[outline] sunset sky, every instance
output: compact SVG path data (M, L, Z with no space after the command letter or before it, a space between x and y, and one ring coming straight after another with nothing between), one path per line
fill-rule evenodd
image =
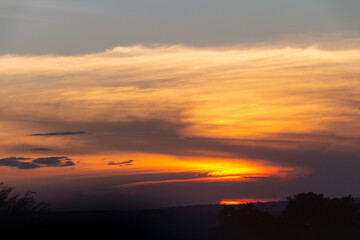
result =
M356 0L181 0L76 0L0 0L0 181L16 188L18 192L37 191L37 199L49 202L57 209L132 209L201 204L216 204L227 199L270 200L281 200L290 195L311 191L331 196L360 195L360 13L360 1Z

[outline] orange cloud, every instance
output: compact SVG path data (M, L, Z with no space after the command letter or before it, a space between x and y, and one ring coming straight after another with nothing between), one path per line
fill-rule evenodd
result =
M325 162L343 151L356 149L360 132L358 108L359 104L360 49L352 49L331 51L314 48L254 48L250 49L232 48L194 48L180 45L147 47L140 46L119 47L99 53L74 56L28 56L6 55L0 56L0 122L3 127L0 131L1 153L4 157L13 156L38 158L50 152L35 152L30 149L48 149L58 156L69 156L80 163L74 171L66 174L73 175L99 171L109 174L138 174L152 172L196 172L208 174L206 178L194 178L190 181L245 179L280 176L287 180L291 174L300 177L305 175L325 157ZM123 162L130 159L136 160L131 166L115 169L109 162ZM44 137L44 133L85 133L89 134L49 134ZM166 179L169 182L191 180ZM103 161L105 154L111 158ZM59 169L52 171L70 171Z

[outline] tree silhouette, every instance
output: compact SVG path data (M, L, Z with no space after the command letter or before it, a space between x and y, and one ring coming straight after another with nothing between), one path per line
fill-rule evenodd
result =
M220 223L216 239L275 239L279 240L283 239L300 240L321 240L344 239L350 240L360 239L360 206L350 195L342 198L327 198L320 194L311 193L302 193L295 196L287 198L287 204L286 208L283 212L282 216L278 217L273 216L266 212L263 212L257 209L251 204L237 206L225 206L220 212L218 216Z
M45 203L41 202L39 203L35 201L33 192L28 192L21 196L18 194L12 194L14 189L0 182L0 221L1 227L7 230L14 228L24 227L24 224L29 223L35 220L39 215L39 214L49 210L49 205Z
M318 195L311 192L299 194L293 197L288 197L288 203L283 215L291 232L291 239L360 239L360 225L359 204L350 196L339 198L330 199L325 197L321 194Z

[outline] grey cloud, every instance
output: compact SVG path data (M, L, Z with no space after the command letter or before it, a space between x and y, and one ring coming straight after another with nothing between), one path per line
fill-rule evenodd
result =
M23 161L30 160L29 158L25 158L19 157L21 158L13 157L8 157L10 158L6 158L0 159L0 166L16 167L19 169L32 169L39 168L40 166L36 164L29 162L25 162Z
M83 137L75 149L72 144L67 147L58 148L65 154L82 154L101 153L105 151L119 152L120 151L165 154L179 156L202 156L211 157L215 154L219 156L229 157L243 159L248 159L254 161L266 161L286 166L312 168L318 168L327 162L359 161L360 157L360 150L358 146L360 143L360 136L348 136L339 132L320 132L296 133L289 132L269 135L261 139L232 139L216 138L194 137L190 138L184 137L182 133L186 128L191 126L191 123L187 123L157 119L131 119L127 121L118 122L64 123L65 124L58 123L57 127L75 129L81 127L94 134ZM117 162L111 162L110 165L115 165Z
M114 162L112 161L107 164L109 165L116 165L121 167L124 166L131 166L134 161L135 160L127 160L129 161L118 162Z
M32 161L34 163L44 165L51 167L58 167L71 166L75 165L68 157L62 156L64 157L52 157L42 158L38 158Z
M61 167L74 166L75 164L69 158L65 157L58 157L38 158L34 159L30 158L16 157L11 157L7 158L4 158L0 159L0 166L15 167L19 169L34 169L44 167Z
M52 151L50 149L46 148L35 148L31 149L31 151Z
M34 134L28 135L31 136L60 136L77 135L86 134L88 133L83 131L79 131L77 132L56 132L48 133Z

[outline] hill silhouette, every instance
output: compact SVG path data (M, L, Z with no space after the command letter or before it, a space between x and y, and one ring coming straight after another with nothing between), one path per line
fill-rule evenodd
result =
M313 240L332 239L360 239L360 224L359 201L350 196L339 198L326 198L322 194L308 193L302 193L288 198L287 201L247 204L230 206L210 205L189 206L136 211L82 211L52 212L47 204L35 202L32 192L27 193L23 196L12 195L13 189L0 183L0 224L2 233L20 234L42 236L72 236L77 233L83 236L92 236L98 232L102 238L121 239L172 239L176 240L189 239L231 240L236 239L252 240L261 239L275 239L279 240L286 239L294 240L307 239Z

